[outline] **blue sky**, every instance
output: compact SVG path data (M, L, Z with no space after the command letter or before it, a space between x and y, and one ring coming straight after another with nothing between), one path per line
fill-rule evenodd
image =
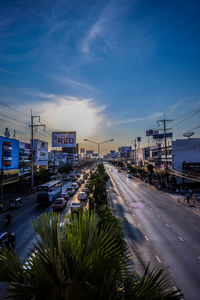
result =
M157 127L156 120L162 118L165 112L166 117L175 120L169 126L176 124L178 117L200 106L200 37L199 32L200 24L199 13L200 1L173 0L163 1L145 1L141 0L131 1L67 1L63 0L33 1L24 0L14 1L2 1L0 3L0 101L14 107L17 111L10 109L4 105L0 106L2 115L0 115L1 133L4 127L17 130L17 136L24 139L29 139L28 117L31 108L34 114L40 114L43 121L47 124L49 129L72 130L77 130L79 142L84 146L83 139L88 138L101 141L108 138L116 139L112 145L105 145L104 149L118 146L123 144L128 145L137 136L145 137L145 130ZM199 125L199 112L173 128L174 136L180 138L182 133ZM45 133L39 132L35 136L50 139L50 130ZM12 116L11 122L4 116ZM199 128L194 136L199 136Z

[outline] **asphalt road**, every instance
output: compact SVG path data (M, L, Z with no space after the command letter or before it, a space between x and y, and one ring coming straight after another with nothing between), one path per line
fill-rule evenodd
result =
M23 198L22 203L23 204L22 208L14 209L16 210L11 211L12 219L11 224L6 226L4 224L5 216L4 214L0 215L0 232L4 232L6 231L10 232L14 232L16 237L16 250L19 256L22 260L31 254L30 248L33 242L36 240L37 236L30 224L30 222L38 216L45 212L52 213L52 209L51 205L44 207L39 207L36 202L36 194L33 194ZM6 290L6 286L4 283L0 283L0 299L5 299L6 293L5 288ZM68 202L66 208L61 212L61 216L64 216L69 211L70 205L73 200L73 196ZM73 182L69 181L64 183L62 188L63 192Z
M117 169L110 165L106 165L113 185L113 189L111 189L111 199L117 215L121 217L124 223L125 229L126 239L132 251L136 268L140 275L142 274L146 265L151 261L151 267L156 266L163 269L168 272L170 280L172 278L172 284L179 288L181 288L184 294L184 299L191 300L195 300L200 299L200 216L192 211L187 207L181 205L169 195L154 188L136 179L128 179L125 171L118 173Z

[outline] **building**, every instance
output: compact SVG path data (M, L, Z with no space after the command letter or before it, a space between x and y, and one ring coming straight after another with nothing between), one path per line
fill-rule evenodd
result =
M33 142L33 153L34 167L36 172L40 170L41 169L48 169L48 142L43 141L38 139L34 139Z
M192 138L188 139L182 139L174 141L172 141L172 153L171 151L173 164L173 169L179 171L183 171L185 168L192 171L192 170L197 171L200 163L200 138Z
M22 180L29 180L31 177L31 148L30 143L19 142L19 163L20 177L24 179Z
M0 136L0 160L1 178L2 176L1 183L2 185L6 185L20 181L19 180L19 141L17 140L4 137Z
M152 164L156 167L162 169L166 168L166 159L167 161L167 165L168 169L171 169L177 171L181 171L181 172L185 169L193 169L197 171L199 169L200 161L200 138L192 138L188 139L178 139L174 141L167 141L166 149L163 141L154 146L147 147L145 148L137 149L137 164L141 164L144 165L148 163Z

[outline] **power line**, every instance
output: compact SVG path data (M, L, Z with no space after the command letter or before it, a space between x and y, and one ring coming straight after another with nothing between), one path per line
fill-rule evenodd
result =
M20 111L15 108L14 108L11 106L1 101L0 100L0 105L7 107L18 113L22 115L25 115L23 116L30 118L28 117L31 117L26 114Z

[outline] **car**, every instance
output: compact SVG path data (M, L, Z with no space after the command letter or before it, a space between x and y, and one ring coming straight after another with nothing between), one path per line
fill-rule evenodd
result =
M132 175L130 174L127 175L128 178L132 178Z
M82 189L82 193L83 192L87 194L89 194L89 189L86 187Z
M2 232L0 234L0 250L4 249L5 248L9 249L10 250L14 248L15 246L15 235L14 233Z
M81 186L81 182L79 181L77 181L76 184L80 187Z
M57 198L54 202L52 206L52 207L54 211L57 210L63 209L66 205L67 201L63 198Z
M82 176L79 174L77 174L76 177L79 178Z
M71 186L73 189L78 190L79 186L79 185L76 184L78 183L73 183Z
M82 179L79 181L83 184L85 181L86 180Z
M63 175L63 181L69 181L70 179L71 178L67 175Z
M71 208L71 213L78 212L79 212L82 206L81 207L81 202L80 201L76 201L72 203Z
M61 193L60 197L66 199L64 200L69 200L70 196L68 192L63 192L65 193Z
M79 192L78 199L79 200L87 200L88 197L86 193L85 192L81 192L80 194Z
M122 170L118 169L118 173L122 172L120 171Z
M69 187L64 191L68 193L69 193L70 196L74 194L75 193L75 189L71 187Z

